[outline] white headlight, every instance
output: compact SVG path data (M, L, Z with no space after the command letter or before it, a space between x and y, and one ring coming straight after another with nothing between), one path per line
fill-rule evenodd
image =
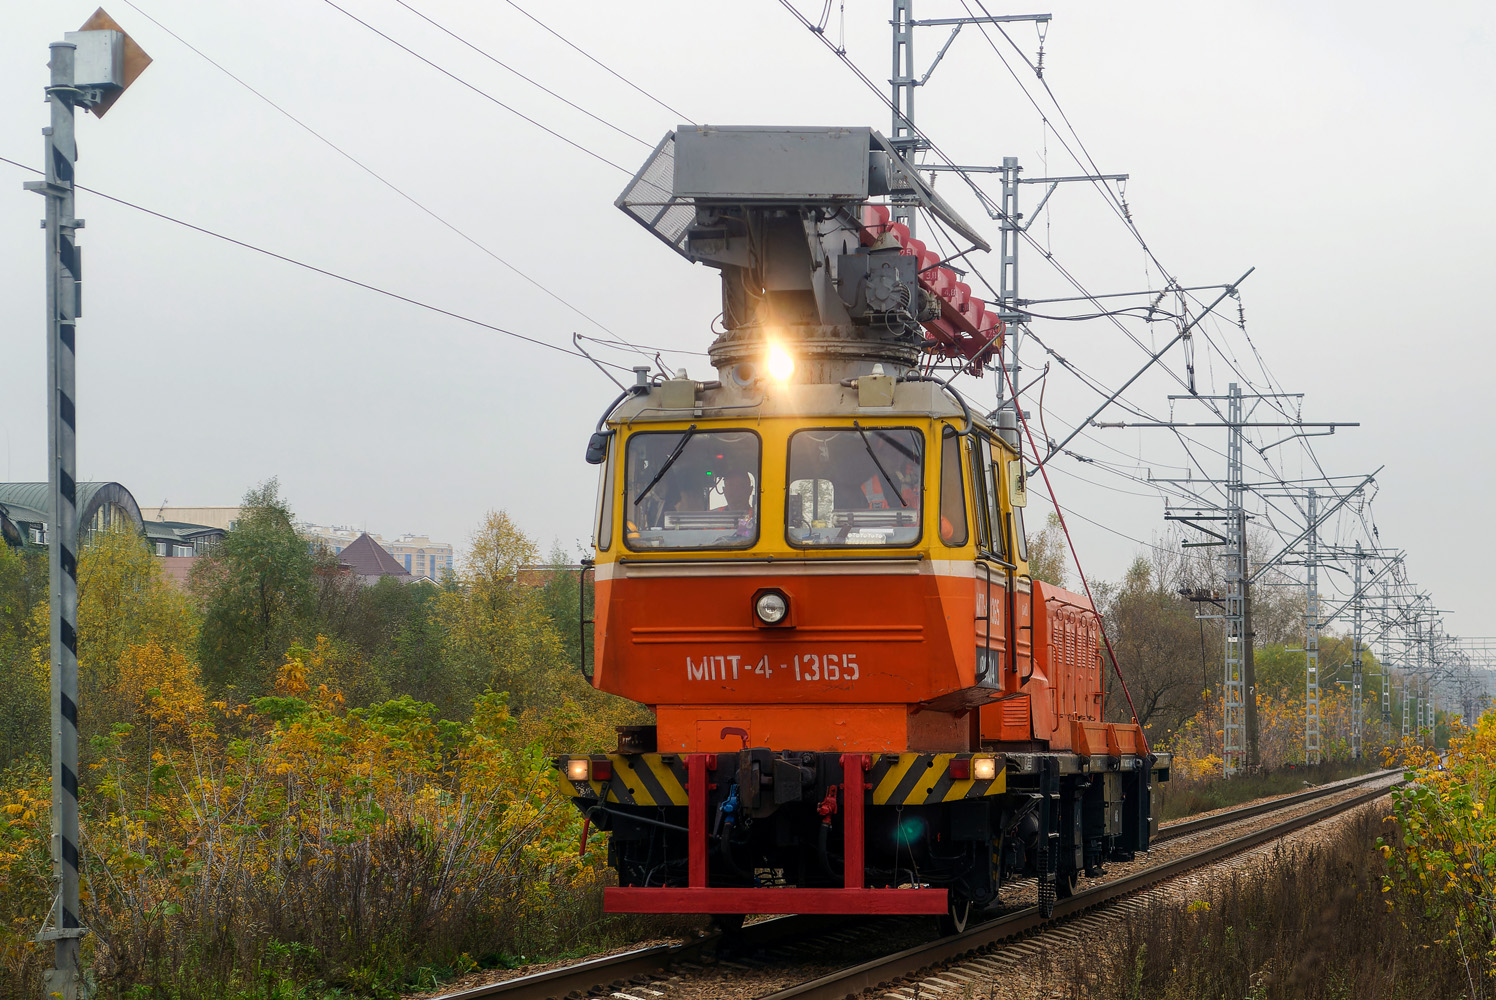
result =
M785 618L788 608L787 602L783 595L773 592L761 594L755 605L755 612L761 621L769 625L777 624Z
M567 766L567 775L569 780L576 781L587 781L590 776L590 761L585 758L575 758L568 761Z
M997 763L994 757L973 757L972 762L972 777L977 780L990 780L995 778L997 773Z
M777 344L773 344L770 348L768 360L768 367L771 375L776 379L782 382L788 380L794 372L795 364L793 357Z

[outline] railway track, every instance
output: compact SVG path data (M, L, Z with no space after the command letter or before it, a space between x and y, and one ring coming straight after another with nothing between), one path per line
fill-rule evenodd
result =
M962 933L762 996L760 1000L835 1000L882 988L957 960L979 959L984 951L1002 943L1029 934L1047 925L1062 922L1190 871L1243 852L1385 796L1389 789L1380 787L1245 834L1160 865L1151 866L1135 874L1102 883L1057 903L1052 918L1044 919L1036 905L990 920ZM944 989L959 988L965 976L960 973L941 981Z
M906 978L961 957L975 955L1003 941L1029 934L1046 923L1065 920L1075 915L1312 824L1386 794L1381 787L1118 879L1113 879L1058 902L1051 920L1047 922L1034 905L991 919L957 935L905 949L783 989L763 995L763 1000L788 1000L792 998L842 998ZM675 997L685 992L664 979L673 968L690 972L710 961L722 938L715 932L695 941L641 948L443 995L439 1000L479 1000L486 997L507 1000L548 1000L571 997ZM1154 843L1168 842L1343 792L1396 774L1396 770L1375 772L1247 806L1161 826ZM837 948L838 935L856 934L857 919L788 915L745 925L737 949L741 954L773 948L786 941L805 941L827 936L827 947Z

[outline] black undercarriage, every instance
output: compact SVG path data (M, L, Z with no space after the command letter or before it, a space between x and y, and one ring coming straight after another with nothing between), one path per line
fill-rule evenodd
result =
M1082 759L1071 754L1025 753L998 755L1005 765L1000 779L978 797L930 801L949 781L924 789L925 801L874 802L869 782L863 812L864 887L946 887L952 900L984 905L996 902L1002 883L1023 877L1038 877L1041 906L1071 894L1080 875L1098 875L1108 860L1127 860L1148 847L1153 828L1151 804L1153 781L1166 780L1167 771L1153 772L1143 758ZM781 753L753 750L711 755L705 788L709 885L716 887L785 886L835 888L844 886L845 816L839 789L844 779L841 756L829 753ZM573 800L598 828L610 831L609 858L622 886L675 887L688 885L688 807L624 805L578 796Z

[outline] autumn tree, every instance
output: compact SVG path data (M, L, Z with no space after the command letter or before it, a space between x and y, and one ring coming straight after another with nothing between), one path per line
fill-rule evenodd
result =
M354 704L382 701L397 694L406 694L423 702L440 702L449 709L456 705L451 696L450 671L444 656L444 634L432 613L439 589L425 584L413 584L387 576L371 586L358 587L346 612L337 623L326 622L326 633L362 658L367 670L359 683L348 686L344 692Z
M546 574L541 591L547 614L555 626L562 643L564 659L567 664L582 667L590 674L593 661L593 645L590 624L585 626L587 633L584 641L582 619L592 617L593 599L593 582L590 575L582 578L578 562L570 558L558 541L552 547L547 559ZM582 610L582 600L586 602L587 613Z
M48 570L46 552L39 549L16 550L0 541L0 769L30 754L44 754L48 738L48 675L44 663L36 663L31 651L46 638Z
M1196 620L1195 606L1180 595L1160 573L1168 568L1138 557L1118 586L1108 587L1103 605L1104 618L1120 670L1126 679L1140 723L1154 726L1156 736L1170 733L1198 710L1202 691L1211 684L1212 666L1220 663L1219 630L1205 631L1204 623ZM1108 717L1126 718L1127 706L1119 685L1108 684Z
M199 622L191 598L167 582L145 538L130 525L119 523L107 530L93 532L81 549L78 566L78 649L81 734L86 748L93 737L109 732L114 725L127 720L135 707L122 685L121 664L130 658L130 650L150 646L164 659L193 659L190 669L194 672ZM41 663L49 663L49 650L43 633L32 656Z
M539 589L519 579L519 568L537 562L538 548L503 511L490 511L472 539L471 552L457 576L457 585L444 590L435 597L434 613L446 636L446 652L453 679L466 689L448 693L448 697L467 698L486 689L508 691L517 710L558 700L561 692L558 675L564 661L564 646Z
M194 569L192 586L203 602L204 613L199 653L205 679L215 691L234 685L245 698L265 692L282 651L309 630L318 595L313 575L318 561L305 540L295 531L291 510L279 494L279 482L273 478L245 493L236 525Z
M1028 559L1030 575L1035 579L1061 587L1066 587L1071 556L1059 516L1053 510L1048 515L1044 529L1028 540Z

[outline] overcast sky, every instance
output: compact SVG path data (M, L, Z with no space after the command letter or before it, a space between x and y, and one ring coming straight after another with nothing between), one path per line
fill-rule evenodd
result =
M889 110L776 1L520 4L668 107L602 71L507 3L409 0L411 7L595 115L598 121L547 96L391 0L337 0L348 11L576 145L568 144L404 52L324 1L111 1L107 9L156 60L105 119L80 121L79 183L278 253L551 344L568 346L573 332L688 352L704 352L718 307L716 271L685 263L611 204L656 141L677 123L871 125L887 132ZM1256 267L1241 289L1245 331L1234 301L1194 341L1198 390L1222 394L1232 380L1304 394L1304 419L1361 422L1311 443L1325 474L1349 477L1385 465L1371 509L1382 543L1408 550L1410 577L1432 592L1454 634L1493 635L1490 293L1496 226L1496 12L1489 4L1291 3L1064 3L991 12L1053 11L1044 47L1044 78L1101 171L1131 174L1125 198L1144 240L1182 284L1223 284ZM81 193L86 268L78 384L80 477L123 482L142 505L233 505L248 486L275 475L300 518L464 543L487 509L505 509L543 545L587 536L596 477L582 459L587 433L616 388L587 362L319 275ZM980 33L967 29L918 96L917 123L959 163L994 163L1016 154L1029 176L1078 174L1077 141L1019 55L993 34L1017 81ZM1167 430L1091 430L1053 467L1089 575L1112 580L1166 528L1159 492L1136 478L1181 476L1192 462ZM0 443L7 481L46 478L41 199L21 189L24 172L0 163ZM0 0L0 157L39 164L47 47L93 12L91 2ZM1158 288L1161 274L1095 187L1067 185L1033 221L1031 233L1091 293ZM1118 386L1175 333L1170 323L1035 322L1042 342L1101 384ZM881 88L889 75L889 2L834 4L826 31ZM1045 426L1059 438L1101 398L1057 363L1044 389ZM1186 367L1177 349L1126 394L1133 408L1166 418ZM480 245L464 240L164 31L168 28ZM1022 295L1035 298L1078 294L1032 246L1022 251ZM1224 474L1224 431L1190 430L1193 476ZM1320 475L1304 448L1293 442L1266 450L1275 472L1293 480ZM939 189L996 241L996 227L947 174ZM959 0L918 0L920 18L963 14ZM1362 521L1348 514L1326 529L1327 540L1355 541ZM916 36L921 67L946 40L940 28ZM1030 61L1038 55L1034 26L1007 29ZM708 378L704 356L674 352L669 361ZM1296 532L1285 500L1262 529ZM1178 419L1211 419L1201 403L1179 402ZM627 367L638 355L595 346L600 358ZM1074 301L1035 309L1073 315L1092 308ZM1023 363L1042 367L1045 352L1029 341ZM964 390L990 403L991 377ZM1268 460L1251 452L1248 465L1260 479ZM823 4L796 0L813 21ZM1346 578L1324 572L1327 593Z

